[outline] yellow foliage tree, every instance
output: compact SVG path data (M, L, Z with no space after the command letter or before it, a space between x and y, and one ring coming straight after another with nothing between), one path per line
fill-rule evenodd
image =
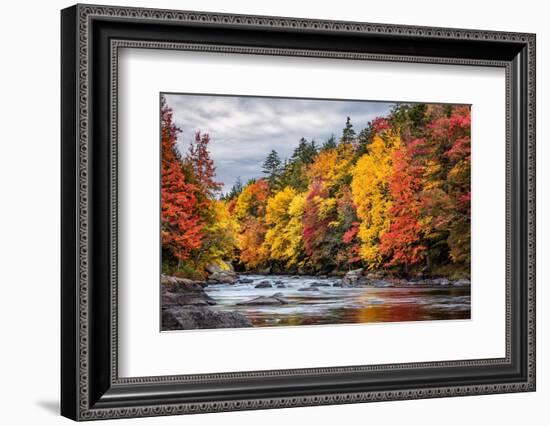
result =
M258 267L268 260L270 254L264 248L264 241L266 230L265 217L267 200L269 196L269 187L267 183L263 178L247 185L238 197L233 207L232 212L241 225L238 237L238 244L240 251L240 261L245 265L247 269L252 269Z
M332 187L340 183L345 176L350 173L351 164L353 160L354 149L351 143L342 143L336 148L320 152L317 156L315 160L310 166L307 172L310 182L322 182L324 188Z
M209 207L211 211L212 219L204 230L206 236L203 244L201 248L197 253L199 257L201 266L206 266L206 264L216 264L224 269L226 265L225 261L232 261L238 244L237 236L239 232L239 225L235 218L229 213L227 203L221 200L211 200Z
M287 266L302 266L299 263L304 251L303 244L303 216L304 212L306 195L304 193L298 194L292 199L288 208L289 220L287 225L284 231L284 235L288 243L287 249L285 254L287 259Z
M388 212L392 204L388 186L388 179L392 170L392 154L400 146L401 142L399 135L395 133L385 132L381 135L375 135L372 142L369 146L368 153L360 157L352 171L352 181L351 185L353 200L357 209L357 214L361 221L358 232L359 239L361 240L360 255L370 269L378 267L382 260L379 250L380 237L389 229L389 221Z
M286 187L274 195L267 201L266 216L266 222L270 229L266 232L263 249L269 253L270 258L274 260L284 261L288 267L296 266L303 251L302 230L302 219L305 201L305 194L298 194L294 188Z

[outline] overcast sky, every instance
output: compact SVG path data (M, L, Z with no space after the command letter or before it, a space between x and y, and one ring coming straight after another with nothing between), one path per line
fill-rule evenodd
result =
M251 178L262 177L262 164L271 150L275 149L283 160L290 157L300 138L313 139L320 145L334 134L336 138L340 137L346 121L346 116L350 117L356 133L365 127L370 120L388 113L393 104L380 102L358 101L337 101L275 98L176 94L165 94L167 104L174 110L174 121L182 131L178 139L179 148L185 153L197 130L210 134L210 151L216 167L217 181L224 184L223 192L227 192L239 176L244 183Z

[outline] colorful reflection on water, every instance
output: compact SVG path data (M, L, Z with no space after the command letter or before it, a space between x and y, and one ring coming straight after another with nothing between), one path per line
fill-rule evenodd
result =
M462 319L470 319L470 287L412 288L351 288L333 287L339 280L330 278L323 280L313 277L263 276L256 275L248 277L253 279L253 283L229 285L216 285L206 287L206 292L218 303L211 308L223 311L237 311L245 315L257 327L363 323L413 321ZM289 304L281 305L259 306L237 304L262 296L269 296L279 292ZM264 279L274 283L281 280L285 288L255 288L256 284ZM320 282L327 285L318 287L318 291L303 291L299 290Z

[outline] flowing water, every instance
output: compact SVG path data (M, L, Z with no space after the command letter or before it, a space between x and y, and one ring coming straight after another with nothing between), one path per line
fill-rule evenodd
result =
M337 278L324 278L303 276L247 275L241 278L253 279L253 283L221 284L206 286L205 291L218 303L210 308L222 311L236 311L242 313L257 327L272 326L334 324L431 320L470 319L470 287L416 288L412 285L406 288L376 288L368 287L360 288L332 287L341 281ZM264 306L238 304L262 296L268 297L279 292L289 304ZM254 288L258 283L265 280L273 284L273 288ZM299 291L310 287L314 283L326 285L318 287L318 291ZM283 282L284 288L278 288L275 282Z

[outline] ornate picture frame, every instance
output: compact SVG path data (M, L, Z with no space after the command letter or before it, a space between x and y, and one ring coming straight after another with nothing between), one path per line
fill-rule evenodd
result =
M61 335L62 339L61 414L74 420L85 420L288 407L530 391L535 391L535 34L346 22L88 5L77 5L61 11L62 87L62 151L62 230ZM302 57L498 67L506 72L506 225L506 311L506 356L501 358L313 368L144 377L118 377L117 261L118 253L117 179L118 53L120 48L183 50Z

